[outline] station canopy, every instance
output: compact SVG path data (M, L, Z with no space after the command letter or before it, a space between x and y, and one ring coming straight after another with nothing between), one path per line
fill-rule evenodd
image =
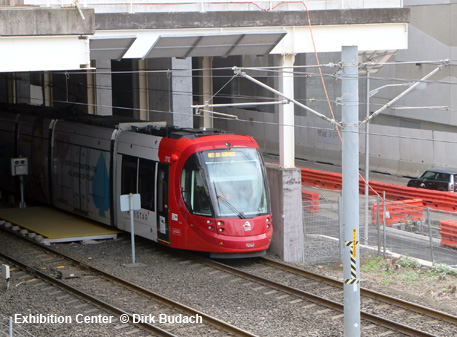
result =
M172 35L160 35L153 42L146 53L142 58L158 58L175 57L179 58L212 56L215 57L225 57L235 55L264 55L269 54L274 47L280 42L287 33L286 31L276 31L272 32L238 33L187 35L178 34ZM91 59L120 59L124 56L135 41L136 37L107 36L109 37L96 37L90 38L90 47Z
M182 58L193 57L203 57L207 56L224 57L235 55L266 55L272 50L287 33L285 32L264 32L260 33L230 34L192 35L164 35L159 37L145 56L145 58L174 57Z
M95 60L112 59L119 60L123 57L128 50L135 41L137 37L131 36L118 36L114 37L90 37L90 59Z

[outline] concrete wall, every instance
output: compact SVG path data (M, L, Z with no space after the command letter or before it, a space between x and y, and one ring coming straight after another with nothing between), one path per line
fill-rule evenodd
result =
M13 7L4 7L0 9L0 36L28 36L51 35L87 35L94 34L95 30L95 15L93 9L80 9L84 15L85 19L84 21L76 8L35 8Z
M372 89L388 83L397 83L414 79L419 79L437 67L433 64L423 64L419 61L437 61L446 59L455 60L457 49L457 41L455 37L457 33L457 28L454 23L457 12L457 2L448 0L405 0L405 6L409 6L411 13L408 37L409 48L397 52L393 61L418 61L408 65L385 66L376 76L387 80L382 81L376 80L372 82ZM455 111L457 107L457 88L454 83L457 79L457 70L455 66L445 68L432 77L424 90L418 90L401 99L397 105L413 107L436 106L447 106L450 110L436 109L429 109L387 110L379 122L394 126L406 125L409 121L415 123L414 127L424 129L431 129L443 131L455 131L457 126L457 115ZM393 88L376 94L372 99L373 104L385 104L388 100L401 92L401 88ZM391 79L398 79L396 82Z
M424 170L433 167L457 167L457 158L454 154L455 148L457 144L457 134L455 133L437 131L390 127L386 126L373 125L371 128L370 147L370 169L399 175L416 176L422 174Z
M306 26L308 22L307 12L302 9L294 11L248 11L242 12L236 11L200 12L170 12L165 15L161 13L104 13L96 14L95 30L136 29L158 29L203 28L248 27L301 26ZM378 23L403 23L409 21L409 10L405 8L371 8L369 9L333 10L323 10L313 11L310 17L312 26L325 25L373 24Z
M457 143L457 133L376 125L370 125L370 170L374 170L402 176L418 176L426 169L433 167L457 167L457 158L454 154ZM341 165L341 143L337 131L329 127L327 123L315 117L295 115L296 158ZM223 127L236 133L253 135L264 153L279 154L278 133L278 121L277 114L230 108L225 111L239 116L239 120L232 120L218 121L216 127ZM363 130L360 135L360 164L363 168L365 155L365 136Z

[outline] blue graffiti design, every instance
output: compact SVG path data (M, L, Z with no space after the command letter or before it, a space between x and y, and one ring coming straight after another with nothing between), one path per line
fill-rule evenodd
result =
M105 213L109 208L109 184L108 173L107 168L105 162L104 154L100 153L97 163L93 178L92 185L92 192L93 200L95 205L99 210L99 216L106 217Z

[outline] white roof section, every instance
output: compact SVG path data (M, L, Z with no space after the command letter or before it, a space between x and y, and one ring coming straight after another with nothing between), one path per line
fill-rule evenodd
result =
M269 32L268 31L253 33L238 33L240 32L217 34L181 35L160 35L155 42L150 48L144 57L145 58L175 57L179 58L212 56L215 57L225 57L235 55L267 55L272 50L287 33L286 31L274 32Z
M357 45L360 53L368 51L388 51L408 48L408 23L380 24L363 24L320 26L313 26L312 31L313 41L309 27L253 27L246 34L246 28L229 28L132 30L112 31L96 31L95 36L30 36L0 37L0 72L77 70L90 68L90 60L132 58L210 56L285 54L312 53L316 47L317 52L340 52L342 46ZM29 58L33 54L33 63Z
M121 36L119 37L91 37L89 45L90 47L90 58L93 60L113 59L118 60L122 59L125 54L137 38L134 36Z
M66 36L30 36L0 37L0 72L42 71L75 70L86 69L90 67L89 46L89 39L76 36L64 35Z

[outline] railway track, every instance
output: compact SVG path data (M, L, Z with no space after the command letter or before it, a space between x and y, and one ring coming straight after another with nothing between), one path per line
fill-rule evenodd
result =
M77 291L72 291L58 282L49 281L47 276L37 277L40 272L27 267L14 259L6 259L4 255L0 254L0 262L7 264L11 267L10 279L11 287L3 288L0 292L2 300L8 303L10 298L15 298L14 302L6 306L8 310L0 310L0 336L5 332L5 327L12 323L12 332L14 336L49 336L53 335L66 336L74 335L76 329L81 336L86 335L111 336L117 335L120 328L131 337L146 337L152 336L151 329L144 329L133 324L123 324L114 316L112 310L107 311L105 306L86 300L85 295ZM30 310L29 303L40 303ZM104 326L102 334L98 326Z
M48 284L50 284L84 300L110 313L122 318L122 323L126 324L127 319L124 317L128 317L128 323L151 333L157 336L171 337L175 337L175 335L148 323L142 322L134 323L134 316L113 305L99 299L77 288L55 278L29 265L19 261L9 256L0 253L0 258L8 261L13 264L17 268L19 268L27 273L44 281ZM130 330L135 332L136 334L137 330ZM78 320L83 318L81 316Z
M340 320L340 331L342 331L343 306L342 302L343 294L341 282L326 278L320 275L310 273L300 269L268 259L250 260L243 263L234 263L236 267L230 266L189 253L163 249L161 245L155 245L158 254L171 255L173 259L179 260L179 265L188 268L197 269L214 279L230 280L224 284L229 287L236 284L238 279L247 280L251 289L265 295L276 293L277 300L289 296L289 303L294 305L300 301L303 306L313 312L313 319L319 320L319 315L331 316L333 320ZM362 322L362 331L365 336L374 336L391 333L391 336L409 335L414 336L453 336L457 326L457 318L451 315L383 295L366 289L362 289L362 310L361 314ZM153 244L149 242L143 244L139 241L137 248L141 249L141 246L149 247ZM229 332L235 335L241 335L234 332ZM255 332L259 335L264 335L263 333Z
M367 289L361 289L362 302L361 309L361 319L371 323L364 326L371 329L373 324L382 326L393 331L412 336L453 336L457 330L457 317L440 311L435 310L410 302L389 296ZM344 308L343 304L343 291L342 282L320 275L309 272L266 258L259 258L260 262L269 268L260 269L262 276L257 275L251 271L244 271L219 262L195 256L192 258L212 267L253 281L271 288L342 312ZM291 284L291 273L302 277L297 283L307 284L301 288L283 284L285 279ZM312 282L303 282L304 278ZM276 273L279 269L282 273Z
M6 254L0 253L0 257L9 261L16 266L39 278L79 297L117 316L122 317L123 323L133 324L158 336L216 336L225 335L245 337L256 337L252 333L173 300L135 284L87 264L79 260L57 251L51 247L44 246L34 241L23 238L33 245L33 249L29 254L41 261L45 260L47 267L36 266L37 259L32 259L32 263L20 261ZM67 267L59 272L59 267L63 266ZM49 267L50 263L53 267Z
M441 311L436 310L420 305L389 296L376 291L364 288L361 288L361 296L366 297L370 299L379 301L400 307L406 310L410 310L422 315L435 319L450 323L457 326L457 317ZM286 272L294 273L316 281L337 287L338 288L342 288L342 282L337 280L314 273L298 268L267 258L261 258L261 263L274 268L278 268Z

